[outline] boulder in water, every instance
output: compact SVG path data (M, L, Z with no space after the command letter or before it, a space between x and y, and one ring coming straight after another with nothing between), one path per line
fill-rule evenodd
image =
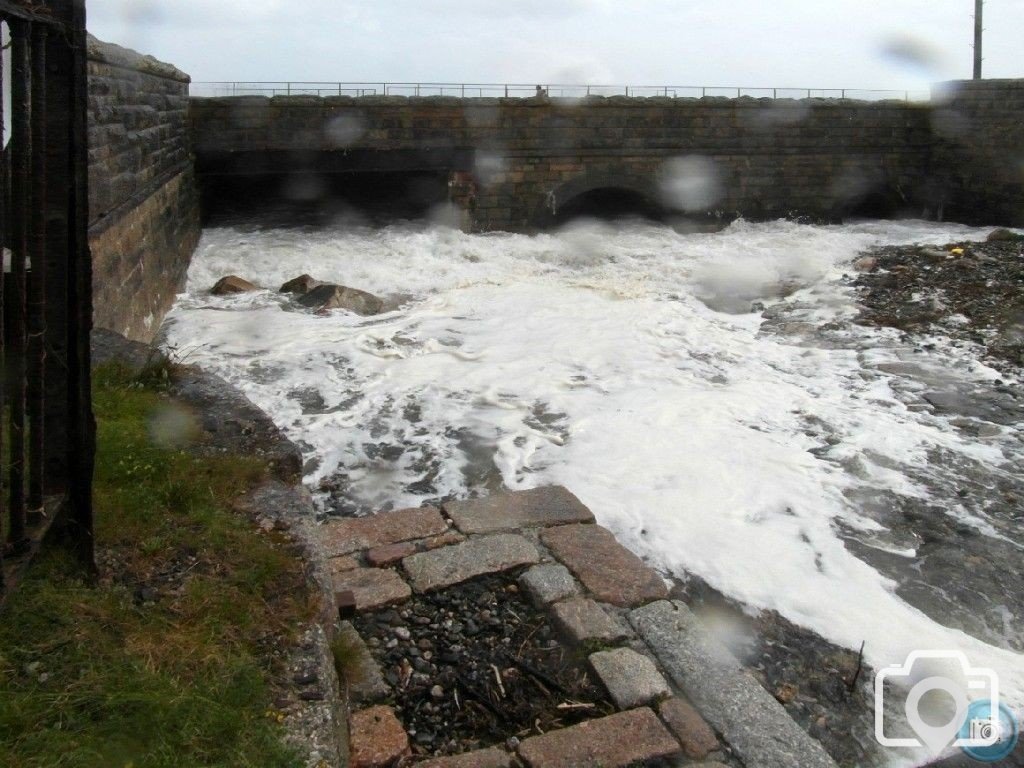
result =
M319 312L335 309L344 309L360 315L374 315L380 313L383 308L383 301L379 298L364 291L334 284L321 284L298 298L298 303Z
M281 286L280 292L301 295L305 295L315 288L325 284L321 281L317 280L308 274L304 274L300 276L288 281Z
M1024 240L1024 236L1017 234L1006 228L997 228L990 233L985 240L988 242L1012 242Z
M258 286L240 277L233 275L229 275L224 277L216 283L210 291L213 295L220 296L250 292L261 290Z

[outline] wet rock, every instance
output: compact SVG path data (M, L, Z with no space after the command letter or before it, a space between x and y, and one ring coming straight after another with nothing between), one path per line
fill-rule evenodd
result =
M997 228L990 233L986 238L986 242L1014 242L1024 240L1024 236L1017 234L1006 228Z
M307 274L304 274L286 282L280 287L279 292L292 294L303 295L316 288L324 284L323 282L318 280Z
M860 272L869 272L875 270L878 265L878 259L870 256L865 256L854 261L854 269Z
M336 309L343 309L365 316L379 314L383 309L383 300L364 291L334 284L323 284L314 288L298 298L298 303L303 306L319 312L324 312Z
M257 291L261 290L258 286L238 276L231 275L222 278L212 287L210 291L212 295L221 296Z

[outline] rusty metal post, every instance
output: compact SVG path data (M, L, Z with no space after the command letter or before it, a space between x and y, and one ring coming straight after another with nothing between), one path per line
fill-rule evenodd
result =
M44 427L45 338L46 188L47 141L46 120L46 50L47 28L38 23L34 28L32 42L31 108L32 112L32 207L30 224L31 269L28 285L27 389L27 408L29 425L28 518L29 525L37 525L41 522L43 509L44 445L45 432Z
M73 545L82 565L92 573L96 572L92 491L96 439L91 386L92 268L88 239L88 132L87 109L88 79L86 53L87 44L85 0L69 0L66 13L67 41L62 50L66 58L68 101L67 123L70 137L68 152L68 198L70 213L66 251L68 269L68 343L67 390L69 425L65 457L69 468L68 497L68 521Z
M979 80L982 79L983 54L983 18L984 0L975 0L974 29L974 56L973 79Z
M3 139L5 132L5 118L4 99L0 97L0 254L2 254L2 245L7 242L7 208L8 202L9 156L3 145ZM5 482L2 462L0 462L0 601L6 594L6 581L4 573L4 559L5 541L3 533L5 528L4 519L7 506L4 499ZM4 266L0 262L0 371L6 370L4 359L5 345L5 328L3 318L5 309L4 292ZM4 377L0 374L0 414L2 414L5 406L5 386ZM4 426L0 417L0 455L3 455L3 438ZM4 82L3 56L0 56L0 85Z
M25 378L26 340L26 263L29 257L29 221L31 197L31 108L30 85L31 70L30 47L31 25L23 20L13 20L9 23L12 37L11 53L12 69L12 132L10 146L12 157L11 258L9 304L5 309L7 316L7 362L9 405L9 437L10 541L13 552L25 551L29 543L26 527L25 494L25 427L26 405Z

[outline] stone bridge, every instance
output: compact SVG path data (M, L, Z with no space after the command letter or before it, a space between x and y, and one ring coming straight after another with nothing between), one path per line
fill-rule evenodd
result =
M931 107L901 102L754 99L590 98L581 100L291 96L192 99L190 120L200 182L208 188L233 179L244 187L259 177L281 179L284 187L301 190L316 178L359 188L359 178L418 179L416 189L426 202L453 201L463 213L465 226L474 230L531 231L576 212L629 211L657 216L687 215L699 218L769 218L798 215L830 220L857 213L884 216L903 212L925 216L942 203L930 162L934 142Z

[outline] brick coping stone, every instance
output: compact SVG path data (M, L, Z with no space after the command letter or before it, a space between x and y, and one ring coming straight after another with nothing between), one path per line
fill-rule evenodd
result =
M437 758L416 764L417 768L513 768L512 755L498 748L489 748L459 755Z
M561 562L565 564L597 599L621 607L631 607L668 597L668 589L659 575L643 563L641 559L621 545L610 531L598 525L568 525L545 530L541 535L541 540Z
M473 538L461 543L426 552L416 554L403 559L402 564L416 592L423 593L451 586L485 574L500 572L523 565L535 564L540 560L540 554L535 546L525 538L517 534L497 534Z
M621 768L642 761L670 758L680 753L680 746L650 708L640 708L584 722L567 728L528 738L519 745L519 753L530 768Z
M514 531L531 527L560 525L570 523L593 523L595 519L591 511L580 502L578 498L562 486L547 486L524 491L497 493L483 498L446 502L442 508L461 532L468 534Z
M671 695L671 690L651 659L629 648L616 648L608 651L600 651L590 655L589 660L591 666L604 685L618 708L624 710L648 704L657 699L663 698Z
M383 512L359 518L333 519L322 526L325 551L330 558L345 555L362 550L417 539L421 539L445 533L449 526L436 508L424 507Z
M409 753L408 737L404 728L390 707L380 705L352 713L350 720L350 768L390 768L396 760Z
M648 644L672 679L733 749L747 768L836 768L836 764L819 743L805 732L761 685L743 670L738 661L712 637L684 603L677 601L660 601L630 612L630 620L640 636Z

